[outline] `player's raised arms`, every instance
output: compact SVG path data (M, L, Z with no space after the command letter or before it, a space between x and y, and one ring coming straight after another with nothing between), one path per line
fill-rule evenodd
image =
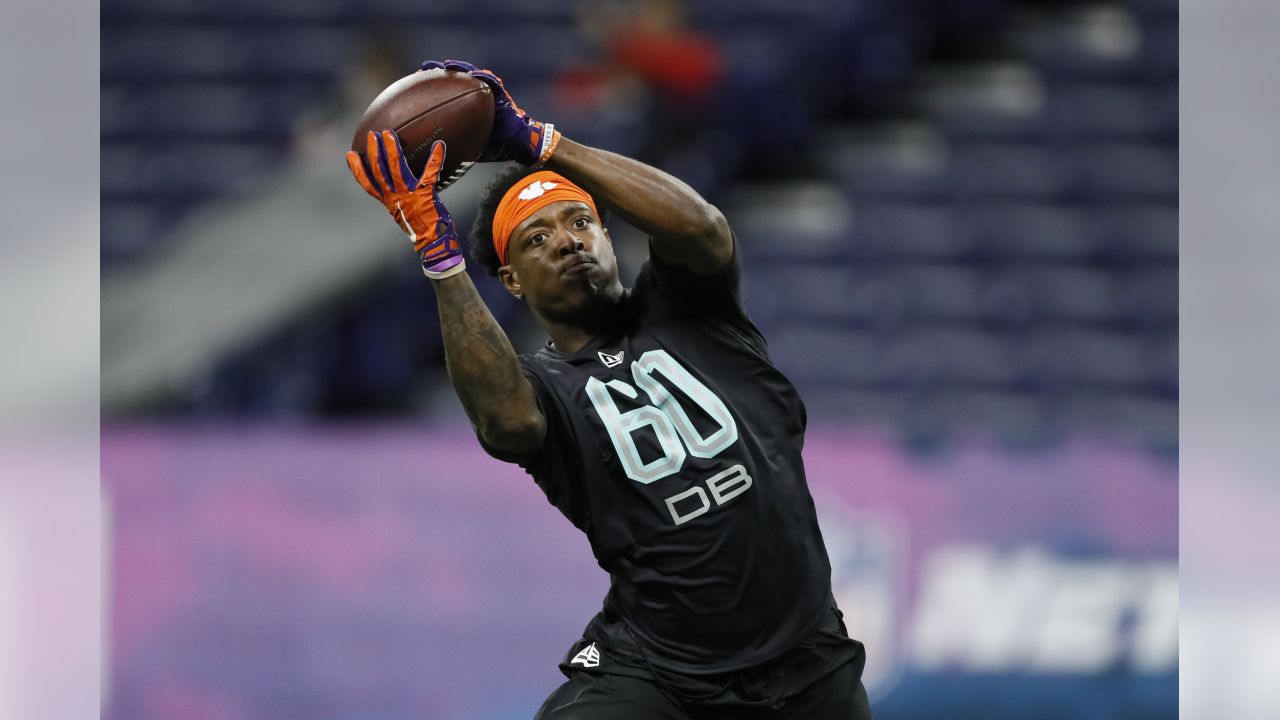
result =
M604 201L630 223L651 236L654 252L667 262L685 267L699 274L708 274L724 268L732 258L733 246L729 225L723 214L682 181L660 170L618 154L582 145L565 139L547 165L570 177Z

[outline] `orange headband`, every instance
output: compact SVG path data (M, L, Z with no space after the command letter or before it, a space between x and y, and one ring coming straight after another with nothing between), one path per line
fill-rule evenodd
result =
M499 203L494 215L492 230L494 248L502 265L508 264L508 247L511 236L517 226L543 207L558 201L573 200L585 202L598 216L598 212L590 194L561 175L551 171L538 171L526 177L507 191Z

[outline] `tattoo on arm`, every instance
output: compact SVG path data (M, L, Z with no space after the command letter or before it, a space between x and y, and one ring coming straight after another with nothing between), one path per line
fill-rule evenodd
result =
M523 452L538 447L545 431L545 420L538 406L532 386L522 371L516 354L509 340L490 312L466 272L434 282L450 380L470 420L489 445L508 452Z

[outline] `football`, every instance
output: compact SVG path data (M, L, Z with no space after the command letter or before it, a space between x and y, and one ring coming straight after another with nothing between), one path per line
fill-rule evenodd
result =
M410 169L416 177L421 175L435 140L446 142L446 156L437 187L444 188L461 178L480 156L489 137L494 117L494 102L489 86L464 72L435 69L413 73L391 84L376 97L362 115L352 141L352 147L369 167L366 149L368 131L394 130L398 135Z

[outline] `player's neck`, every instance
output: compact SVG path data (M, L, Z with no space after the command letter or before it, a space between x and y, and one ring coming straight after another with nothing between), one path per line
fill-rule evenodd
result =
M551 339L553 350L564 353L576 353L590 343L598 336L587 332L580 328L565 327L555 330L548 328Z
M535 316L551 339L553 348L558 352L569 353L578 352L597 338L618 333L624 329L619 324L626 321L622 303L609 303L597 306L597 312L589 316L569 320L548 318L535 311Z

